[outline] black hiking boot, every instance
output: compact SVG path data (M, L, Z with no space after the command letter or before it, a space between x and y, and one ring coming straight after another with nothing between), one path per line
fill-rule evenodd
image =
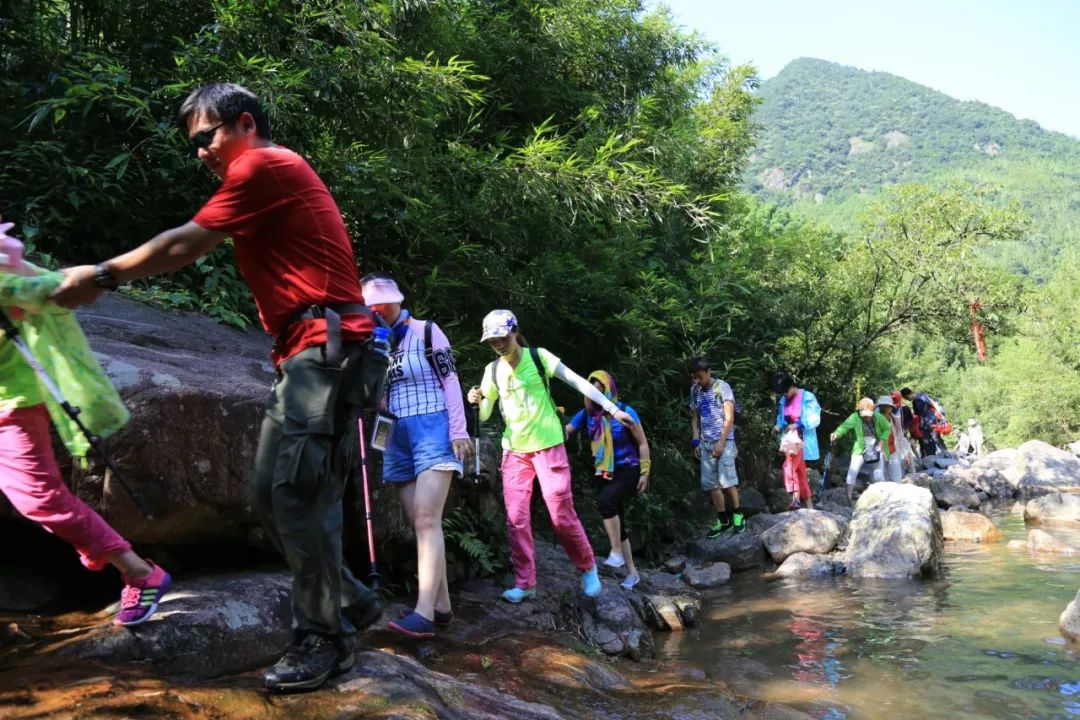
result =
M351 669L354 659L354 643L350 637L337 641L325 636L311 633L298 642L294 641L283 656L264 676L265 687L274 692L284 693L314 690L322 687L330 677L340 675Z

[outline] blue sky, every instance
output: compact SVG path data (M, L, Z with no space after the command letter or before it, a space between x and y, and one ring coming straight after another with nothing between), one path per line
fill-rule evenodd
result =
M776 74L791 60L800 57L814 57L864 69L887 71L964 100L979 100L1080 139L1080 0L910 0L906 2L856 2L841 0L665 0L678 24L701 33L734 62L753 62L763 80Z

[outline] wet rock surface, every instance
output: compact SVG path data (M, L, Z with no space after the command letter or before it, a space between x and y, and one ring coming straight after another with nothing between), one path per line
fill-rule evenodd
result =
M844 573L844 566L838 555L822 555L799 552L791 555L778 567L774 574L778 577L787 578L825 578Z
M1002 533L990 518L978 513L955 510L948 510L940 513L943 534L944 540L975 542L991 542L1001 539Z
M600 597L567 596L560 590L578 578L567 558L540 552L540 581L552 590L516 607L497 600L500 584L483 579L454 594L456 620L432 641L406 641L385 628L399 607L389 609L381 622L360 637L354 668L315 693L281 696L268 694L261 686L262 670L279 656L287 643L290 581L282 572L270 571L179 581L157 616L143 626L128 629L109 626L109 612L66 616L26 628L29 633L10 639L0 672L0 715L6 718L159 717L180 718L255 718L334 717L553 720L564 718L750 718L785 717L786 708L738 699L700 672L676 662L613 663L587 651L575 637L582 637L612 654L630 655L627 638L638 637L641 658L647 657L652 634L640 617L644 609L669 603L679 623L693 624L700 609L692 590L678 596L622 591L607 577ZM558 560L564 567L562 581L546 573L546 566Z
M736 535L728 535L713 539L703 538L691 542L687 548L687 555L697 562L723 562L729 565L734 572L760 567L765 563L766 556L760 535L748 529L747 531Z
M1051 493L1027 502L1023 511L1025 522L1032 524L1075 526L1080 526L1080 496L1074 495L1065 495L1058 493Z

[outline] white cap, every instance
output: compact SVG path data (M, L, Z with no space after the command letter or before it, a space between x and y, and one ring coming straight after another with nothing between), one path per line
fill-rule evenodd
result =
M383 305L398 304L404 302L404 296L395 281L391 278L383 276L373 276L365 279L362 285L362 291L365 304L369 306L376 305Z

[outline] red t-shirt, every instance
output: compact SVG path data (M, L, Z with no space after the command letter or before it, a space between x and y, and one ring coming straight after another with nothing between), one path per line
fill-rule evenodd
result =
M204 228L228 233L233 238L238 265L253 294L262 325L275 340L297 312L312 305L322 306L364 302L353 250L339 210L327 187L303 158L282 146L247 150L231 164L221 186L192 219ZM284 339L284 347L272 352L276 364L306 348L326 342L326 327L324 319L293 323ZM371 334L373 322L365 315L347 315L342 318L342 339L362 341Z

